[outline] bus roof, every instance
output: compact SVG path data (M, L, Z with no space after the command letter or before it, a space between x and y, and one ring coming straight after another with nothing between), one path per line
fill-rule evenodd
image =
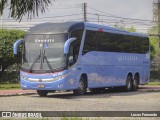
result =
M30 28L28 32L28 34L46 34L63 33L67 33L74 30L79 29L83 29L98 30L102 29L107 32L111 32L116 33L129 35L136 36L149 37L145 34L134 32L130 32L123 30L112 27L110 27L106 25L98 23L86 22L68 22L56 23L52 23L49 22L45 23L39 24L35 26Z
M46 34L62 33L68 33L68 32L73 30L76 29L84 28L84 22L70 22L56 23L52 23L49 22L45 23L39 24L35 26L30 28L28 32L28 34L44 34L48 33Z
M125 30L123 30L116 28L112 27L99 23L85 22L85 27L95 29L93 28L97 29L95 28L102 29L107 32L117 33L122 34L135 36L148 37L147 34L140 33L134 32L129 32Z

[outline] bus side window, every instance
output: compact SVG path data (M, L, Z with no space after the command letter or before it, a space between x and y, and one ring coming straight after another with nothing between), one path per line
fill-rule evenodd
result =
M83 55L91 51L96 51L96 43L95 39L96 41L95 37L96 33L97 32L88 30L86 33L85 40L83 48L83 52L82 53Z

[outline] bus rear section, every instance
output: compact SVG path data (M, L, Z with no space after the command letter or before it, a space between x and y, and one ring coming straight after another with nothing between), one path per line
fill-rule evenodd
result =
M102 90L106 88L119 87L126 90L127 91L135 91L138 89L138 85L142 85L147 83L149 82L150 72L150 56L149 39L147 35L143 34L136 33L132 33L115 29L107 28L104 27L103 29L98 27L93 29L89 27L88 27L86 31L83 49L82 54L82 67L84 72L87 73L88 83L88 88L90 88L92 92L93 91L97 92Z

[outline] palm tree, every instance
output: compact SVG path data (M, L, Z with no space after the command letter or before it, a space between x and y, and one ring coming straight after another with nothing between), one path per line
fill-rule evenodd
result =
M0 0L0 16L4 14L4 10L7 6L9 8L10 12L9 16L15 19L17 19L21 20L23 16L28 15L28 18L32 18L33 17L38 16L39 11L41 11L41 13L44 13L47 8L49 5L50 3L51 5L51 0Z

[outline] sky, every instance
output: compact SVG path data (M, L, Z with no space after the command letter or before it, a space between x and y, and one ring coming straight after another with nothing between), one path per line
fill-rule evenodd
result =
M99 17L99 22L106 24L110 26L118 25L126 27L131 27L131 26L135 27L138 31L143 32L147 32L147 29L153 25L154 23L152 22L153 18L153 14L152 7L153 0L56 0L52 2L52 4L44 14L39 14L38 18L34 19L27 19L25 16L20 24L19 21L12 20L11 18L8 18L10 12L6 9L4 12L1 22L3 22L3 26L13 26L13 25L21 27L25 26L26 27L30 27L36 24L43 22L59 22L75 20L76 21L82 21L83 19L82 3L87 3L87 19L92 22L97 22L98 20L98 15ZM147 22L145 21L141 21L141 18L143 20L148 20ZM140 19L140 20L134 20L131 19ZM130 19L129 20L125 18L132 18Z
M152 20L152 6L153 0L66 0L56 0L53 4L54 6L54 3L59 4L67 4L65 5L74 4L80 4L86 2L88 7L90 7L106 12L117 16L126 17L135 18L144 19L148 19ZM90 11L88 8L88 12Z

